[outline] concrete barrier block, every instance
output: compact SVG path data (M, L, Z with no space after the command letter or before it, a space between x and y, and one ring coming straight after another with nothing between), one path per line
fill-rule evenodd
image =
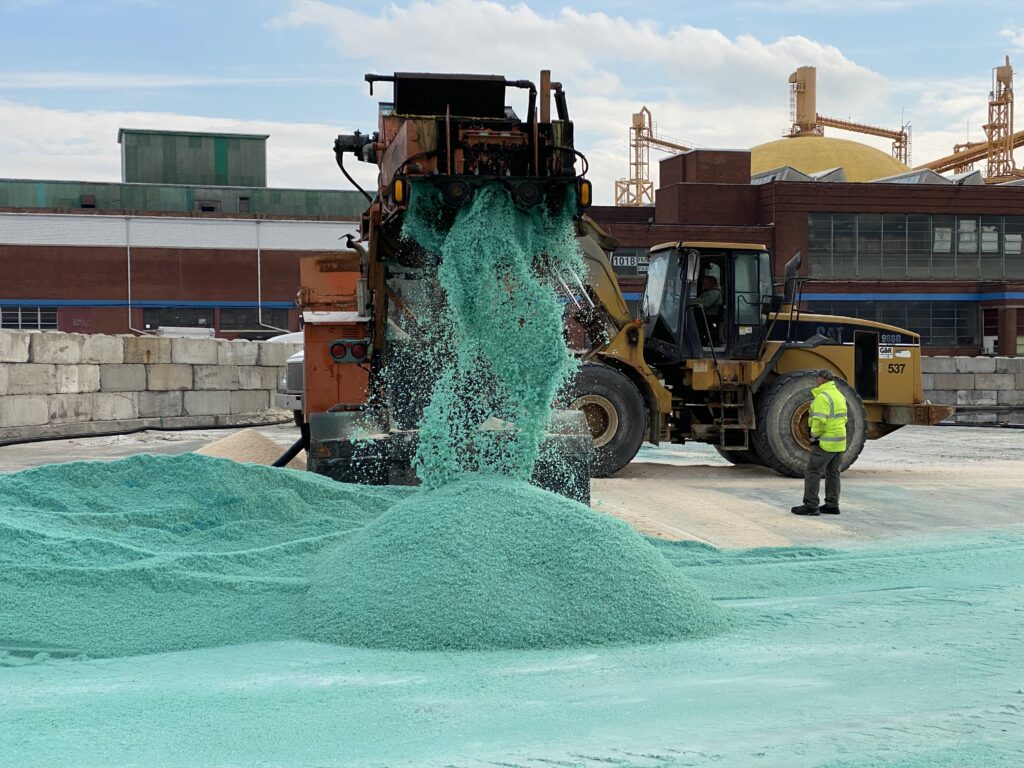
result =
M1024 372L1024 357L1006 357L997 359L996 373L1011 373L1015 374Z
M81 356L81 363L102 364L116 364L124 362L124 337L99 334L85 335Z
M0 335L0 362L24 363L29 362L31 334L25 331L15 330L1 330Z
M135 392L145 390L147 386L146 366L142 364L112 364L100 366L101 390L107 392Z
M230 393L231 397L230 402L232 414L241 414L254 413L268 408L270 396L269 392L262 390L246 390L242 391L234 391Z
M47 396L48 410L48 422L54 424L92 421L93 415L93 403L94 397L92 393L81 393L77 394L56 394Z
M999 405L1012 406L1024 406L1024 389L1013 389L1011 390L999 390L997 396Z
M930 390L935 389L935 374L922 373L922 388L925 390Z
M56 392L62 394L91 393L99 390L101 381L100 374L100 366L93 364L84 364L80 365L55 365L56 379Z
M0 396L7 394L8 390L9 368L10 366L0 364Z
M230 365L195 365L193 371L193 390L233 390L239 388L239 367Z
M924 395L931 403L939 405L957 405L957 391L951 390L936 390L934 391L925 391Z
M975 387L984 390L1011 390L1015 388L1015 378L1014 374L998 373L990 374L977 374L975 377Z
M975 386L975 374L939 373L941 374L932 374L933 378L933 388L940 390L950 390L973 389Z
M227 391L189 391L184 393L183 405L184 415L188 416L207 415L226 415L231 413L231 393Z
M938 356L934 357L928 356L921 356L922 371L928 373L952 373L956 372L956 358L945 356Z
M1015 389L1024 389L1024 372L1015 374Z
M218 341L214 339L190 338L173 338L172 343L172 357L171 362L178 363L200 365L215 365L218 361Z
M48 364L23 363L7 365L8 373L7 392L12 395L26 394L31 395L41 394L42 395L57 393L56 365Z
M956 360L956 370L960 373L995 373L995 358L985 357L958 357Z
M193 366L185 364L167 364L147 365L147 389L155 391L186 390L191 390L193 385Z
M123 362L127 364L168 364L172 362L172 339L149 336L124 336L123 341L124 349Z
M183 415L183 394L179 391L148 391L139 393L139 416L143 418L160 417L175 417Z
M963 406L992 406L997 405L997 390L984 390L976 389L974 390L962 390L957 393L956 405Z
M268 391L276 390L278 379L284 369L272 367L254 366L246 366L238 368L239 380L239 388L247 390L263 389Z
M43 425L48 423L49 415L47 395L43 394L34 394L32 395L10 395L0 398L0 428Z
M80 363L85 340L85 336L81 334L73 334L57 332L41 332L32 334L30 349L30 360L35 363L50 364L76 364Z
M221 340L218 344L218 365L227 365L252 366L257 364L259 348L258 342L242 340L233 340L229 341Z
M288 358L294 353L303 349L303 344L291 344L267 342L259 343L258 366L277 367L284 366Z
M97 421L112 421L138 418L138 410L139 396L138 392L98 392L93 394L93 419Z

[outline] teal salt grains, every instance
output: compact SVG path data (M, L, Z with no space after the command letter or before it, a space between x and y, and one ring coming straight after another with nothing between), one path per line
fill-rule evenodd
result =
M523 482L497 476L467 475L436 489L408 497L326 553L313 572L305 606L313 638L338 644L415 650L444 649L535 648L612 643L640 643L705 636L723 628L721 612L695 590L661 553L623 522Z
M725 617L652 545L621 522L519 481L499 476L466 476L431 492L345 485L311 474L187 454L177 457L139 456L115 462L58 464L0 477L0 657L126 655L271 640L300 639L391 649L474 649L563 647L612 643L640 643L704 636L725 627Z
M435 257L436 272L428 268L424 277L438 285L438 302L418 315L419 333L441 341L430 345L435 354L422 366L425 372L440 372L421 421L416 470L425 487L435 488L465 470L478 468L523 479L530 476L555 398L577 365L564 340L563 309L553 288L559 279L570 282L569 269L579 274L582 269L574 233L571 201L555 215L543 204L526 211L519 209L502 186L495 184L481 186L471 203L458 211L450 223L435 190L425 185L416 185L402 234ZM480 430L480 423L488 418L512 425L512 429Z

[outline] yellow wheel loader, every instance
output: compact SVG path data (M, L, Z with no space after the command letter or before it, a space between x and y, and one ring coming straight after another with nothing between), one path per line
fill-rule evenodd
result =
M694 441L711 444L732 464L761 464L787 476L802 476L809 448L808 412L817 369L833 370L849 406L848 443L842 469L855 463L867 439L877 439L907 424L935 424L952 414L953 408L929 403L923 399L919 336L905 329L855 318L813 314L800 311L799 253L787 263L782 295L776 295L771 256L764 246L737 243L669 242L650 248L648 279L637 318L630 314L606 253L617 244L586 216L580 242L588 273L584 289L568 295L575 319L584 331L583 364L567 400L586 415L594 443L593 476L612 475L632 460L645 440L655 444ZM718 291L709 301L703 293L711 287Z

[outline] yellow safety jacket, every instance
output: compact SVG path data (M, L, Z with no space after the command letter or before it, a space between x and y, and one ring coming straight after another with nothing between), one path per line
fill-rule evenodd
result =
M842 452L846 450L846 441L847 405L846 400L833 381L827 381L822 385L812 389L813 401L810 408L809 421L811 437L820 441L820 447L826 452Z

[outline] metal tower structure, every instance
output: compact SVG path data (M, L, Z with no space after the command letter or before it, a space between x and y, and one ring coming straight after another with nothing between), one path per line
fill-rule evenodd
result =
M803 136L823 136L825 126L833 128L891 139L892 143L892 157L909 166L911 143L911 125L907 123L898 130L894 130L820 115L816 111L816 67L802 66L789 76L790 87L791 127L787 136L791 138Z
M691 147L660 137L656 135L650 110L644 105L639 112L632 115L632 124L630 128L630 145L631 149L629 178L617 180L615 184L615 205L621 207L636 207L654 204L653 184L650 180L649 154L651 146L669 150L688 151Z
M992 89L989 94L988 122L983 126L986 136L986 141L968 142L955 144L951 154L918 167L932 169L939 173L947 172L962 173L972 169L975 162L987 160L985 183L999 183L1024 177L1024 171L1016 167L1013 153L1016 148L1024 147L1024 131L1014 131L1013 107L1013 70L1007 55L1003 65L993 69Z

